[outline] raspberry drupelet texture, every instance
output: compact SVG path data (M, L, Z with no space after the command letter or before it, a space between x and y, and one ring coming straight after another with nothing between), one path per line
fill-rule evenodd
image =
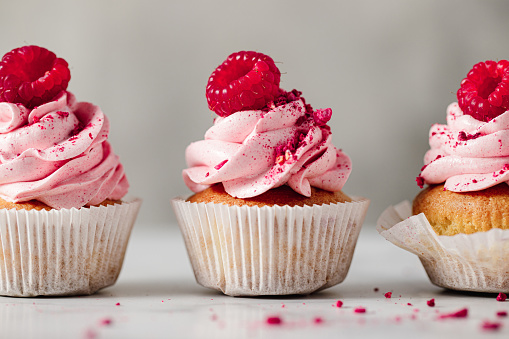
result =
M48 102L52 100L62 91L66 90L71 76L67 62L61 58L57 58L55 54L47 49L36 46L24 46L13 50L5 54L0 62L0 101L4 102L17 103L23 104L26 108L32 108Z
M466 78L462 80L460 88L457 93L458 104L464 113L470 115L478 120L487 122L491 120L509 109L509 61L505 60L501 60L497 62L490 60L477 63L468 73Z
M227 116L241 110L250 110L261 109L266 106L268 102L274 101L280 93L279 84L281 75L272 58L264 54L251 51L242 51L232 54L213 72L209 78L206 90L207 101L210 109L220 116Z

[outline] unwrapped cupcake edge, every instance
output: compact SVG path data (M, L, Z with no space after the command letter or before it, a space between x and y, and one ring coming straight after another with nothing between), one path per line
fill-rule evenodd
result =
M383 237L399 247L418 255L431 281L436 285L450 289L481 292L509 292L509 263L507 259L509 255L509 230L497 229L469 234L458 234L453 236L437 235L424 214L412 215L411 205L408 201L404 201L394 206L390 206L382 213L377 222L377 230Z
M369 205L369 199L357 197L352 202L299 207L279 206L232 206L210 203L190 203L181 198L174 198L172 202L186 245L197 282L203 286L219 290L228 295L241 296L306 294L335 285L344 280L350 264L358 235Z
M0 295L21 297L44 296L81 295L91 294L102 288L112 285L116 281L122 265L129 237L142 202L140 198L128 197L121 202L110 205L54 210L32 210L0 209Z

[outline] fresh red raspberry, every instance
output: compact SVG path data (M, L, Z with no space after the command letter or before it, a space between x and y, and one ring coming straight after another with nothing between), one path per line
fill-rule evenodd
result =
M0 62L0 101L4 102L19 103L28 108L32 108L48 102L52 100L62 91L66 90L70 77L70 72L67 62L61 58L57 58L55 54L47 49L32 45L17 48L4 55Z
M497 62L489 60L488 61L477 63L468 73L466 78L462 80L460 88L457 93L458 103L464 114L470 115L476 119L487 122L508 110L509 110L509 61L503 60Z
M261 109L269 102L274 100L279 95L280 71L276 66L272 58L266 55L252 51L241 51L232 54L213 72L209 78L206 90L207 101L210 109L220 116L227 116L241 110L250 110Z

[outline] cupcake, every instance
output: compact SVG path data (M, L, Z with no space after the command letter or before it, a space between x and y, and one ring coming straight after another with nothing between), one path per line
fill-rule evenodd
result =
M78 102L67 89L70 73L67 62L46 49L36 46L26 46L9 51L0 61L0 295L13 296L49 296L91 294L114 283L120 271L129 236L141 203L140 199L124 199L129 186L122 165L108 142L109 122L99 107L87 102Z
M506 259L509 254L509 201L509 61L503 60L481 62L475 65L462 82L457 94L458 102L451 103L447 109L447 125L436 124L431 127L429 137L430 149L424 157L424 166L416 180L419 186L429 185L414 198L413 207L399 205L400 216L402 220L410 214L415 216L396 226L392 225L390 214L395 217L395 209L389 210L379 222L380 230L401 246L418 254L432 282L437 285L453 289L486 292L509 291L509 263ZM427 249L413 243L421 236L426 238ZM411 233L413 240L407 241Z
M186 149L187 168L183 171L184 182L195 194L186 199L176 198L172 202L186 245L197 283L233 296L308 294L337 284L344 280L350 264L358 235L369 203L367 199L348 196L341 191L351 171L351 162L348 156L332 145L329 123L332 112L331 108L314 110L296 90L288 92L280 88L280 72L270 57L261 53L241 51L230 55L209 77L206 93L209 108L217 114L213 126L205 133L205 139L191 144Z

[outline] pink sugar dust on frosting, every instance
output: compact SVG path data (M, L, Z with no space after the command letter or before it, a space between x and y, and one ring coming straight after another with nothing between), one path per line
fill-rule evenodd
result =
M87 205L96 205L107 199L119 200L126 194L129 186L122 166L107 140L110 123L99 107L86 102L77 102L70 92L62 92L56 99L30 110L19 104L0 102L0 197L8 201L16 203L34 199L42 202L53 208L77 208Z
M430 150L425 154L424 161L425 165L416 180L421 189L425 184L436 184L445 183L445 189L456 192L479 191L496 185L500 183L509 183L509 110L503 113L494 119L487 121L477 120L470 115L464 113L457 103L451 103L447 109L447 125L435 124L430 129L429 138Z
M229 116L216 118L214 124L205 134L205 140L192 143L186 150L186 161L189 167L183 171L183 177L186 184L193 192L198 192L216 183L222 183L227 193L234 197L247 198L259 195L271 189L287 184L295 191L305 196L311 196L311 186L330 191L340 191L351 173L351 162L349 157L333 146L330 129L326 124L333 112L329 109L315 111L311 114L307 112L306 104L300 98L280 106L276 106L268 111L239 111Z

